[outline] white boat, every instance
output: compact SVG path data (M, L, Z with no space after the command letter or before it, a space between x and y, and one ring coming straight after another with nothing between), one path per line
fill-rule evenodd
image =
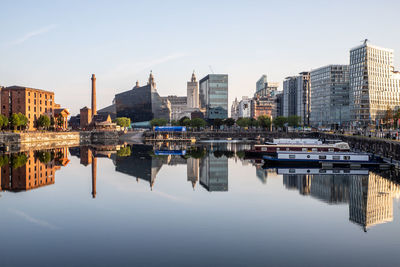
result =
M278 168L277 171L278 174L297 175L368 175L369 171L368 169L339 169L335 168L331 169L311 168Z
M320 162L370 162L370 155L365 153L340 152L308 152L286 151L281 152L277 152L277 156L273 157L265 156L264 159L272 159L278 161L290 161L313 162L311 161Z

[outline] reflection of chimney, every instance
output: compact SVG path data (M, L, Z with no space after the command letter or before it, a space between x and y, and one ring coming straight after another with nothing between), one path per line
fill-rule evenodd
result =
M92 197L95 198L96 198L96 186L97 170L97 159L94 155L93 153L92 170Z
M95 74L92 74L91 81L92 79L92 97L91 95L92 105L91 107L92 111L92 116L96 115L97 114L96 103L96 79Z

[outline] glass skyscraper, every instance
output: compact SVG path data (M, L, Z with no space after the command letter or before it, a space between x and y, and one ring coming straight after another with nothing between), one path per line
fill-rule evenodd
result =
M224 74L210 74L200 80L199 84L200 90L200 108L205 110L205 115L206 119L212 120L217 119L224 119L228 117L228 75Z
M329 127L337 125L343 126L344 125L349 125L350 120L349 107L349 65L329 65L313 70L310 75L311 85L311 108L310 121L313 126L320 126Z

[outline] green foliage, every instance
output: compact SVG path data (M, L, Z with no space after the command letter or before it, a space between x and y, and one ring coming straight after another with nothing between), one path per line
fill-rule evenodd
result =
M206 125L206 121L200 118L195 118L190 121L190 126L193 128L198 128L196 129L204 128Z
M237 151L236 154L236 156L242 159L245 157L245 152L243 151Z
M27 161L27 157L25 153L16 153L11 156L11 164L13 169L15 169L21 167L25 165Z
M243 128L246 127L252 126L251 125L251 120L248 118L239 118L236 122L237 125Z
M131 123L131 119L126 117L119 117L115 119L115 123L119 126L122 127L130 127Z
M270 128L270 127L272 123L271 119L270 117L265 115L262 115L258 117L257 120L259 124L259 126L263 127L264 128Z
M55 119L52 115L50 118L50 124L51 126L55 126ZM60 113L58 116L57 114L57 118L61 119L62 117ZM60 126L60 119L58 122L58 126ZM62 125L62 120L61 123Z
M171 122L172 127L173 126L179 126L179 121L173 120Z
M294 127L298 127L300 125L301 119L299 116L293 115L294 116L289 116L288 119L288 125Z
M150 123L150 124L152 127L157 126L163 126L167 125L167 120L162 118L155 118L151 120Z
M9 122L7 117L1 114L0 117L0 129L4 128L2 127L7 127Z
M0 156L0 167L1 167L8 164L9 160L9 157L7 155L4 155Z
M130 146L126 146L126 147L119 148L121 149L117 151L117 156L122 157L126 157L131 155L131 150Z
M223 123L227 126L230 127L234 125L235 124L235 120L232 118L228 118L226 119L225 119Z
M50 126L51 122L50 118L46 115L42 114L44 115L40 115L40 116L37 120L37 126L40 128L48 128Z
M190 118L186 116L183 117L178 121L180 126L188 126L189 121L190 123Z
M204 157L206 154L206 150L204 148L200 147L198 147L190 149L186 155L188 155L193 158L199 159Z
M214 119L213 122L213 126L217 128L219 128L222 124L223 126L223 120L221 119Z
M34 156L35 156L36 160L37 159L42 163L46 164L53 160L54 158L54 154L53 152L45 151L37 151Z
M220 157L224 156L224 152L222 151L217 150L213 152L214 156L214 157L218 158L222 158Z
M286 123L288 122L287 117L279 116L275 118L274 117L273 124L276 126L274 127L283 128L285 124Z

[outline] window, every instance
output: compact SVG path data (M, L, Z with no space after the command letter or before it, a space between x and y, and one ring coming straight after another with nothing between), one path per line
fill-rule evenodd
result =
M289 155L289 159L295 159L295 155Z
M343 159L346 160L350 160L350 156L344 156Z
M320 154L319 159L326 159L326 155L321 155Z
M332 156L333 160L340 160L340 156L333 156L333 158Z

